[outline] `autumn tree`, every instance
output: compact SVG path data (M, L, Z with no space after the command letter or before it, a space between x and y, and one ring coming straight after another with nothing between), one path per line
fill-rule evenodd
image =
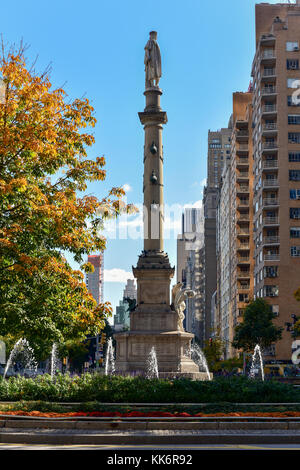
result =
M92 270L92 266L83 262L88 253L105 250L106 239L101 235L101 228L105 218L118 216L121 212L129 212L134 209L122 201L125 192L120 188L114 188L101 200L89 195L77 196L86 192L88 182L105 180L105 161L102 156L93 160L88 158L87 150L94 142L92 130L96 122L93 108L86 98L69 101L63 88L52 88L49 71L40 74L28 67L23 48L6 51L3 46L0 61L0 73L2 77L2 90L0 108L0 335L18 338L24 337L41 352L55 341L83 338L87 334L95 334L103 327L105 318L112 313L108 302L98 306L87 290L82 272L71 268L63 254L68 251L77 263L81 263L83 271Z
M277 315L273 312L271 307L265 299L257 298L257 299L249 303L243 315L243 320L235 329L235 335L232 343L235 348L250 352L254 350L255 346L258 345L262 348L267 348L277 341L281 339L282 335L282 328L274 325L273 321Z

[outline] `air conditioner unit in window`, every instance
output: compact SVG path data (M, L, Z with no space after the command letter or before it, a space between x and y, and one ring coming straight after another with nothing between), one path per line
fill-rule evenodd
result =
M293 50L296 51L300 50L299 49L298 45L297 47L296 45Z

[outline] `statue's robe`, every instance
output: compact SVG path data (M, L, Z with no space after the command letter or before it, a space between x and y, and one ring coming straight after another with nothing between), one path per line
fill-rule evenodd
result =
M146 76L146 81L150 81L155 80L160 78L162 74L161 71L161 58L160 49L157 42L153 39L149 39L145 47L145 58L144 62L146 67L145 66Z

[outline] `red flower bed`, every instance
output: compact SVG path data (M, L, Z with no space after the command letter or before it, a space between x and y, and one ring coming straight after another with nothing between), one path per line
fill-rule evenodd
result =
M206 413L189 414L185 412L172 413L155 411L151 412L143 412L133 411L125 413L106 411L108 412L73 412L63 413L47 412L33 411L29 412L23 411L6 411L4 412L0 412L2 415L43 417L47 418L74 417L111 417L113 418L118 417L122 418L129 417L172 417L174 418L179 417L183 418L198 417L239 417L243 418L252 417L277 417L281 418L288 417L300 417L300 412L287 411L285 412L240 412L205 414Z

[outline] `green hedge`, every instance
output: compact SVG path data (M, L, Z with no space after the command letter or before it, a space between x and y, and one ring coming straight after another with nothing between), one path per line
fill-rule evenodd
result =
M292 386L273 381L250 380L244 377L220 378L205 382L182 379L167 380L157 379L150 380L139 377L132 378L128 377L92 375L88 374L73 378L68 375L57 375L53 381L49 375L39 376L33 379L20 377L14 377L6 380L0 379L0 401L38 400L54 402L89 402L94 401L112 403L200 403L219 403L223 402L248 403L278 403L283 402L288 403L295 402L300 403L300 391Z

